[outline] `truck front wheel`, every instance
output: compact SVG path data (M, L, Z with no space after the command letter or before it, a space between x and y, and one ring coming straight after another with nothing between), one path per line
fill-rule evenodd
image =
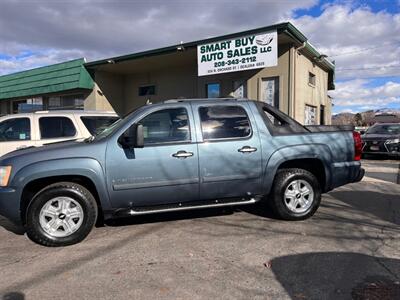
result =
M283 169L278 171L275 178L271 195L271 199L269 200L273 210L278 217L285 220L303 220L312 216L319 207L321 199L321 190L320 185L316 177L311 173L303 169L292 168L290 169Z
M29 206L27 212L26 226L28 237L35 242L45 246L55 247L58 246L65 246L75 244L83 240L91 231L97 219L97 206L96 201L91 193L84 187L78 184L70 182L61 182L50 185L36 194Z

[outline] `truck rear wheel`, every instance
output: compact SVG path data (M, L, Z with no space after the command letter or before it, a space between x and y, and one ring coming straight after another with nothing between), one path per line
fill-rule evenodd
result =
M286 220L303 220L312 216L319 207L321 199L321 190L320 185L316 177L311 173L303 169L294 168L290 169L283 169L278 171L275 178L271 195L270 203L275 214L280 218Z
M33 241L42 245L51 247L64 246L75 244L83 240L91 231L97 219L97 206L96 201L91 193L84 187L78 184L69 182L60 182L49 186L37 193L28 207L26 224L28 237Z

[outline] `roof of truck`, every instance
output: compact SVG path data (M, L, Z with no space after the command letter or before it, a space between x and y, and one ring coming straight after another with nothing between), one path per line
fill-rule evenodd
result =
M48 116L57 115L57 116L64 115L78 115L82 116L86 115L97 116L118 116L115 112L109 111L90 111L70 110L54 110L50 111L46 110L48 111L39 111L27 113L21 113L10 115L5 115L1 117L10 116L21 117L25 116L42 115L50 115Z

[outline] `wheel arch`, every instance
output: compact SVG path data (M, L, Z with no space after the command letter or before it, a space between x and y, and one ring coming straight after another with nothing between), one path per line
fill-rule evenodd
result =
M110 203L104 179L104 173L99 163L95 160L91 159L87 160L83 159L73 159L66 162L65 160L42 162L31 165L19 171L15 177L19 180L18 185L22 186L21 193L20 209L21 219L24 224L26 220L26 211L33 197L41 190L47 186L59 182L71 182L80 184L89 190L95 198L98 206L100 219L104 210L110 209Z
M311 145L301 145L282 148L273 153L269 159L266 165L263 182L263 186L265 194L269 194L273 184L274 179L278 170L286 168L297 168L304 169L310 172L315 176L316 176L321 186L322 193L329 190L331 179L331 170L329 166L329 162L332 161L332 156L329 149L326 145L316 144Z

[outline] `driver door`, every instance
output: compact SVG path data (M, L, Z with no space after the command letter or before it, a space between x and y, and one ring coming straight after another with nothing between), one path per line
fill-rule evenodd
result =
M171 204L197 200L199 195L199 177L198 154L194 131L193 118L190 105L183 103L181 105L158 108L147 113L134 123L143 124L144 140L144 148L125 149L113 141L107 148L107 183L113 207L117 208L138 207Z

